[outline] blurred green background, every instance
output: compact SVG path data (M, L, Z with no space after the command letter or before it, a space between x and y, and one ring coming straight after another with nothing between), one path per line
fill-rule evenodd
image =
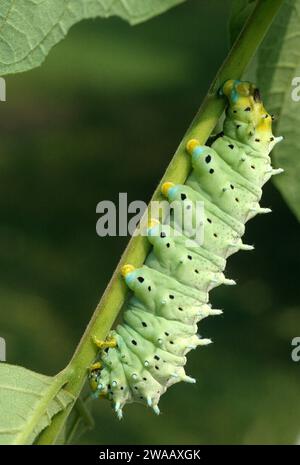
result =
M53 49L42 67L23 74L7 77L7 102L0 104L1 145L0 168L0 335L7 340L7 362L53 375L67 364L127 242L127 238L99 238L96 234L96 204L104 199L117 201L119 192L128 192L129 201L139 199L148 201L228 49L227 30L229 1L209 1L190 1L146 23L133 28L118 19L87 21L73 27L66 39ZM236 279L239 285L234 288L220 287L211 294L213 306L224 309L224 315L201 323L200 333L214 340L215 344L189 354L187 372L198 379L197 385L176 384L161 400L162 415L157 417L148 409L136 404L125 409L125 420L118 422L106 401L93 402L97 428L81 437L80 443L116 444L137 443L296 443L300 434L300 364L291 361L291 339L300 334L299 291L299 226L271 182L265 189L263 205L272 207L274 212L249 223L245 241L256 245L255 252L237 254L229 259L227 276Z

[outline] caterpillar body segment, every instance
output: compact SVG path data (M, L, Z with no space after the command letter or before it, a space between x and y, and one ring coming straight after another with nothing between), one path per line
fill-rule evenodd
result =
M150 407L159 415L158 404L161 396L170 386L181 381L192 383L196 381L185 373L186 354L197 347L209 344L211 340L198 336L197 323L208 316L221 314L222 310L212 309L208 301L208 291L221 284L234 284L235 282L224 274L227 257L240 250L251 250L254 246L242 243L246 222L257 214L269 213L270 209L259 207L263 186L272 175L279 174L282 170L272 168L269 153L282 138L272 135L272 118L264 107L258 90L254 84L235 80L225 81L220 91L228 100L223 130L210 146L201 145L195 138L187 143L187 151L190 155L193 169L184 186L165 182L160 189L170 204L170 213L163 223L151 221L147 230L147 237L153 248L140 269L128 264L120 270L132 295L124 307L123 322L110 332L108 341L95 341L99 348L98 361L90 368L90 384L95 397L104 397L110 400L118 418L122 418L122 410L127 403L138 402ZM200 220L197 214L199 204L202 208ZM184 218L189 219L186 226Z

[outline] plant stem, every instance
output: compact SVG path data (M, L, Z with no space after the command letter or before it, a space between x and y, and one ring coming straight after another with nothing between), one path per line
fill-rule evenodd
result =
M242 75L266 33L284 0L258 0L252 13L246 22L241 32L216 76L200 108L180 144L151 200L161 200L160 185L166 180L176 183L184 183L191 169L190 158L185 151L186 142L191 138L197 138L203 145L216 125L225 107L225 100L217 95L218 90L223 82L229 79L240 79ZM70 379L65 389L77 397L81 390L85 381L88 367L96 357L97 350L92 341L92 336L96 334L99 339L105 339L113 324L121 308L127 293L127 289L120 275L120 267L126 263L130 263L137 267L142 265L150 248L147 238L142 236L136 236L131 239L88 325L69 365L71 370ZM54 443L72 407L69 407L54 418L51 424L40 436L38 443L43 444Z
M91 398L84 400L78 397L74 405L72 414L74 414L74 409L76 412L75 418L73 422L70 426L68 424L68 434L66 438L66 444L71 444L76 434L79 425L82 421L86 430L91 430L94 426L94 420L91 414L88 409L87 405Z

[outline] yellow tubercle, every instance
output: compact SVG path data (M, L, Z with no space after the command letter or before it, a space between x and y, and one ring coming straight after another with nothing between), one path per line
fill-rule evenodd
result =
M224 84L222 90L223 94L228 97L230 94L234 85L235 80L227 80Z
M122 266L121 271L121 275L124 277L128 276L126 275L128 274L135 270L135 267L133 265L129 264L124 264L126 265Z
M168 193L169 189L175 186L175 184L171 182L166 182L162 184L161 190L162 194L166 197L168 196Z
M240 82L240 83L236 85L236 91L242 96L249 96L250 94L250 90L249 83L245 82Z
M159 220L158 220L154 218L150 218L148 221L148 228L152 228L158 225L159 224L160 224Z
M192 139L188 141L186 145L186 150L190 153L192 153L195 147L199 146L200 144L198 140L196 139Z

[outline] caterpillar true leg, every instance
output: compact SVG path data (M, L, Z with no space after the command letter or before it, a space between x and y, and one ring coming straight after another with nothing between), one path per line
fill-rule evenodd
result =
M95 336L92 337L93 341L98 348L101 349L112 348L116 347L117 343L115 339L113 337L109 336L108 336L106 340L101 340L99 339Z
M101 362L98 361L98 362L93 363L89 368L91 372L96 370L100 370L102 366Z

